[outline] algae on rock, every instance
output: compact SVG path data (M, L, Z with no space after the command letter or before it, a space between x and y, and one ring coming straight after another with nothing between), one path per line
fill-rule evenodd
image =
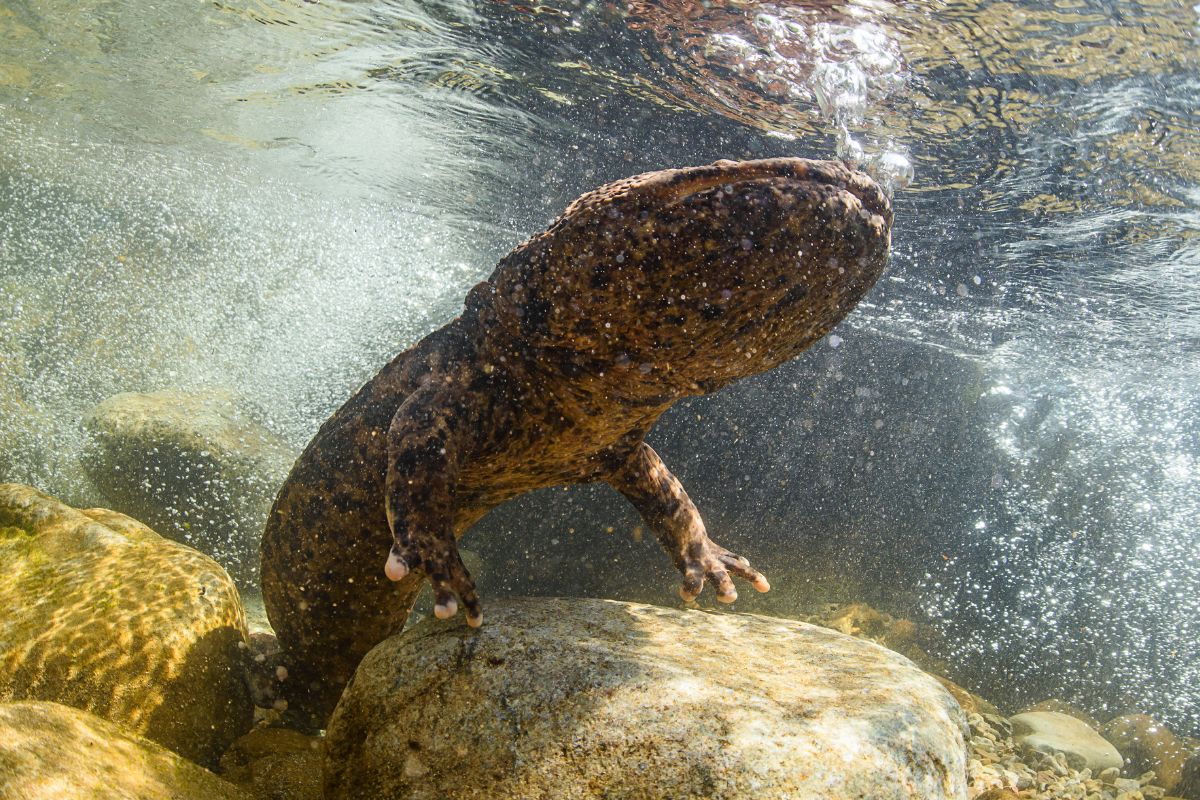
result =
M244 678L243 650L247 634L243 611L236 590L225 571L212 558L161 536L135 520L107 509L76 510L24 484L0 484L0 607L11 611L0 616L0 701L47 700L85 709L157 742L201 764L213 764L227 745L249 727L253 710Z

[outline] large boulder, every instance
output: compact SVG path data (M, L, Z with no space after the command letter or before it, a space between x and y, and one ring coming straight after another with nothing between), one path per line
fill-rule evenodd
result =
M182 757L146 739L132 735L88 712L51 702L0 703L0 800L129 800L249 800L249 795Z
M1181 781L1184 767L1189 759L1200 755L1200 746L1194 741L1179 737L1167 726L1144 714L1127 714L1115 718L1106 723L1101 731L1103 738L1112 744L1125 759L1128 774L1139 775L1152 770L1156 775L1155 783L1169 791L1174 790Z
M0 615L0 701L49 700L87 710L203 764L213 764L225 747L250 726L253 710L244 676L245 620L236 590L225 571L212 559L184 545L164 538L135 520L107 509L76 510L24 484L0 484L0 608L11 610Z
M578 798L604 796L627 798L852 798L941 800L966 797L965 720L957 704L939 684L906 659L875 644L801 622L748 615L715 614L601 600L541 598L490 601L485 626L476 632L459 623L428 620L380 644L365 657L330 720L326 741L325 788L326 798Z
M292 455L282 439L270 432L232 393L216 389L193 392L166 390L150 393L121 393L102 402L85 417L83 424L89 438L81 459L91 479L113 508L143 521L161 533L210 554L226 567L242 587L257 585L260 535L270 506L291 465Z

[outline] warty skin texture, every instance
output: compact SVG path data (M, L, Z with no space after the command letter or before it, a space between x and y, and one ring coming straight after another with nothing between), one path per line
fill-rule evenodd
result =
M746 560L711 542L696 506L644 438L658 417L679 398L708 393L789 360L829 332L873 285L888 259L892 213L889 199L869 177L838 162L771 159L653 172L609 184L579 197L546 231L531 238L503 258L488 280L471 289L461 315L392 360L325 423L296 463L269 515L262 547L263 590L268 614L286 654L293 716L319 726L326 719L361 658L373 645L401 629L424 578L432 580L438 616L452 616L462 602L470 625L482 622L482 607L455 541L490 509L519 494L547 486L605 481L631 500L683 575L681 595L690 600L710 581L723 602L737 598L731 574L766 592L769 584Z

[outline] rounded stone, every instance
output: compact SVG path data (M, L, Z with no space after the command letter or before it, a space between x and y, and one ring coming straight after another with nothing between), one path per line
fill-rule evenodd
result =
M1191 754L1181 769L1180 778L1172 792L1185 800L1200 800L1200 749Z
M219 771L223 778L243 788L255 797L264 800L321 800L321 740L286 728L259 727L237 740L221 758Z
M129 734L113 724L84 711L51 702L0 703L0 800L62 800L67 797L95 800L250 800L241 790L165 748L143 738Z
M1088 712L1073 704L1056 698L1048 698L1019 709L1016 713L1021 714L1031 712L1054 712L1072 717L1083 723L1094 731L1100 731L1102 726L1100 722Z
M748 615L687 611L602 600L538 598L489 601L482 630L470 630L460 623L428 620L377 645L363 660L328 724L324 773L326 798L594 798L791 798L802 797L937 800L966 798L966 724L959 706L940 684L906 659L875 644L801 622Z
M1146 714L1130 714L1117 717L1107 722L1101 731L1104 738L1112 744L1125 759L1128 773L1136 775L1151 771L1157 775L1154 783L1170 791L1180 782L1183 768L1188 759L1200 751L1195 745L1178 736L1169 728Z
M1124 763L1122 757L1115 747L1088 725L1072 716L1054 711L1032 711L1015 715L1009 719L1013 727L1013 739L1022 747L1046 754L1063 753L1070 767L1080 770L1087 768L1097 773L1111 767L1121 767Z
M216 558L243 587L257 585L260 537L269 507L290 466L292 455L283 441L267 429L234 394L212 389L190 392L166 390L150 393L122 393L109 398L92 409L82 422L89 439L80 459L90 478L113 508L145 522L163 535L188 544Z
M162 537L135 520L107 509L76 510L30 487L19 484L0 484L0 595L0 608L21 610L0 615L0 701L48 700L84 709L205 765L214 763L226 746L249 727L253 712L242 661L247 629L236 588L224 570L210 557Z

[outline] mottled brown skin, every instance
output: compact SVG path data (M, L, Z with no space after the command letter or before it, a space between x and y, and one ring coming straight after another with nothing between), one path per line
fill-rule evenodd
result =
M712 542L694 505L644 437L657 418L679 398L706 393L789 360L830 331L876 281L888 257L892 216L890 202L872 179L839 163L772 159L652 172L610 184L578 198L552 226L506 255L488 280L471 289L462 315L395 358L325 423L295 465L276 501L264 533L262 570L266 608L288 660L291 708L319 725L328 715L361 658L373 645L401 628L425 577L431 579L438 616L453 616L461 600L472 626L483 621L479 598L457 551L455 540L494 506L525 492L554 485L606 481L634 504L683 575L682 596L691 600L709 580L723 602L737 598L731 574L766 592L768 582L743 559Z

